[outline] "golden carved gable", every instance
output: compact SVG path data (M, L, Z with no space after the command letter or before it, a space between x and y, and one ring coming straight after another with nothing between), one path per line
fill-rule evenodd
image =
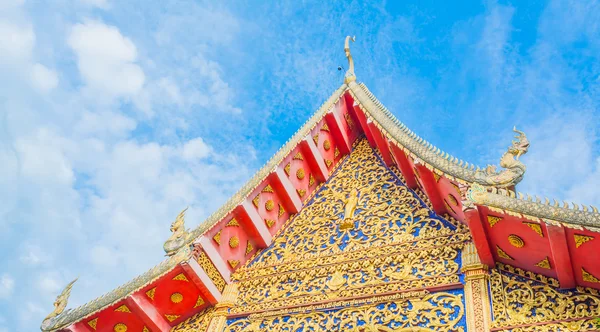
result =
M492 270L490 283L494 321L491 326L501 331L523 332L528 331L589 331L599 329L600 323L596 317L600 317L600 292L594 289L578 287L574 290L559 290L557 280L506 265L499 264L497 269Z
M458 257L461 249L470 238L468 230L462 225L449 222L438 217L382 163L369 146L365 139L355 144L354 150L332 175L316 192L309 202L274 239L270 247L261 252L248 264L231 276L239 284L239 298L229 314L252 317L239 320L226 331L251 331L255 326L262 326L262 330L275 330L281 310L298 310L298 315L289 320L322 330L306 322L307 316L302 316L303 309L316 303L336 303L362 297L367 298L380 294L385 295L421 289L421 293L412 299L379 300L380 305L404 309L418 305L424 308L422 314L415 310L414 315L424 315L418 319L405 318L405 327L417 326L419 319L432 319L445 312L449 315L434 331L460 330L456 325L464 313L462 293L428 293L426 289L441 286L460 285ZM388 313L374 313L368 306L376 303L370 300L362 306L349 308L336 314L354 316L363 310L376 316ZM265 311L274 315L257 320L255 313ZM446 311L436 309L438 299L447 304ZM341 227L350 222L350 228Z

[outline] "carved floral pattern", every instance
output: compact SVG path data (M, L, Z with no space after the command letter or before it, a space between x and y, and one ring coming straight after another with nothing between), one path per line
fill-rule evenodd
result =
M493 270L491 274L491 282L492 302L494 317L493 328L502 328L506 326L506 330L515 331L588 331L593 325L593 318L600 316L600 293L596 290L581 287L574 291L560 290L542 281L546 280L553 285L558 285L557 280L540 276L537 281L532 280L516 274L523 271L512 268L513 273L500 270ZM524 326L529 324L540 324L535 326ZM504 269L505 265L498 265Z

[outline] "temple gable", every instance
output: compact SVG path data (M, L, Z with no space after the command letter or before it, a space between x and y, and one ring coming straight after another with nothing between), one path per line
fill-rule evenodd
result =
M464 303L460 279L460 251L470 236L467 229L459 223L453 223L437 216L391 171L386 167L364 139L357 142L353 151L332 175L315 193L308 203L274 239L273 243L231 276L238 286L239 294L236 305L231 308L230 315L244 317L230 320L227 331L246 331L250 328L273 330L283 330L283 319L287 330L301 328L323 330L349 330L363 326L427 327L435 331L461 330L464 323ZM316 304L323 307L312 316L305 313L307 306L313 309ZM454 289L437 293L438 288Z

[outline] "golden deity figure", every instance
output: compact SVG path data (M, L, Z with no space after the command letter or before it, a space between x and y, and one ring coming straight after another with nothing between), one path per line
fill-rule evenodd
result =
M55 321L56 317L63 313L67 305L70 296L71 290L74 284L77 280L77 277L75 280L71 281L57 297L53 304L55 308L42 322L42 329L43 329L51 325Z
M356 208L358 204L359 198L359 194L357 188L352 188L348 196L344 201L345 206L344 209L344 218L340 226L341 230L351 229L354 227L354 223L353 219Z
M163 247L165 251L167 256L173 256L185 243L187 239L189 233L185 228L185 221L184 219L187 208L180 212L176 219L171 225L170 229L173 233L165 243Z

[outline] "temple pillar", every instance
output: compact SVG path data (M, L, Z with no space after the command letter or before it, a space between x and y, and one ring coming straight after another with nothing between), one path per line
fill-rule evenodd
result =
M491 312L490 295L488 290L489 278L488 266L481 263L475 245L470 241L463 249L462 254L462 267L461 271L465 274L465 283L464 287L466 310L467 332L485 332L490 331L491 319Z
M215 310L212 315L212 318L208 327L207 332L221 332L225 329L227 322L227 316L230 308L234 306L237 299L238 293L238 285L235 283L231 283L226 286L223 292L223 294L220 302L215 305Z

